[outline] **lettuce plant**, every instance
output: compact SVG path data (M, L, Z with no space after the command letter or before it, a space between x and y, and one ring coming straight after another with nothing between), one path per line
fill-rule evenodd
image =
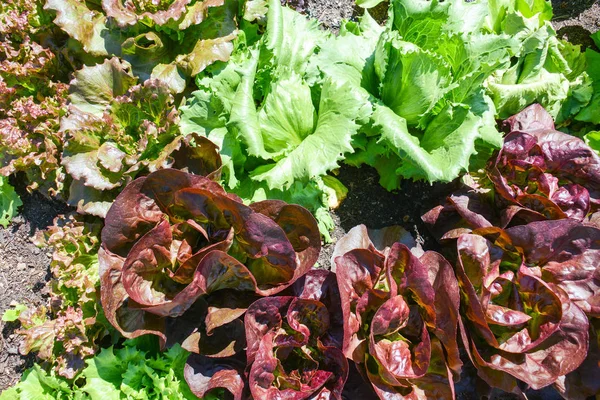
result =
M93 358L86 361L86 366L77 376L76 380L69 380L57 375L53 371L47 372L37 364L25 372L20 383L2 392L0 400L22 400L35 398L44 399L73 400L132 400L137 399L160 400L196 400L197 398L190 390L183 377L185 361L189 353L177 345L163 353L148 351L147 346L142 346L134 341L127 341L119 348L111 347L103 349ZM209 397L205 400L217 400L218 397Z
M515 377L536 389L553 384L558 378L575 370L586 358L589 336L589 323L585 314L570 297L568 292L545 278L547 271L531 257L524 258L519 251L523 245L522 226L504 232L498 228L477 229L471 234L463 234L458 239L456 273L461 289L461 333L468 353L480 376L490 385L511 392L520 393ZM546 225L564 222L551 221L532 224L546 224L544 232L555 239L561 230ZM528 247L526 251L537 254L546 250L537 242L535 247ZM510 240L516 236L522 241Z
M407 246L398 242L390 235L376 245L370 240L365 226L359 226L350 231L336 246L333 257L341 297L343 316L345 321L343 347L346 356L360 365L364 375L368 378L381 399L401 397L421 399L431 398L454 399L453 379L458 376L461 365L457 343L457 331L459 300L459 288L450 264L440 255L434 252L426 252L419 257L415 256Z
M199 88L182 111L182 132L199 132L219 145L224 162L224 183L229 190L239 195L247 202L276 198L306 206L316 215L322 231L327 237L333 223L327 211L330 205L336 206L345 194L345 188L332 176L327 176L328 172L335 169L347 153L353 152L351 141L359 126L358 121L368 116L366 96L330 80L318 85L309 72L309 61L329 34L320 30L315 20L310 20L286 7L282 7L279 1L270 0L266 30L258 41L251 30L241 32L237 47L228 66L196 80Z
M187 78L197 74L216 61L227 61L233 49L232 41L237 37L238 0L202 0L196 1L170 0L157 2L148 0L131 1L117 0L105 0L101 2L69 0L48 0L44 9L56 12L55 23L65 31L73 40L72 48L81 53L80 58L99 60L116 56L128 61L132 65L133 73L143 82L150 78L161 80L170 90L179 93L185 89Z
M59 119L63 115L67 97L67 74L73 69L62 52L65 39L52 23L50 17L42 9L44 1L7 0L0 5L0 175L7 176L18 171L26 172L28 183L28 190L38 189L45 195L61 196L64 185L64 173L60 164L63 136L59 129Z
M541 102L563 121L575 114L591 100L591 82L585 70L585 57L578 49L560 42L549 23L552 8L544 1L522 2L498 2L432 1L426 4L417 0L396 0L391 2L390 19L383 30L366 14L360 23L348 22L342 27L340 35L325 42L314 63L321 76L345 82L346 86L367 91L373 112L370 120L353 139L353 146L357 151L347 157L346 162L355 165L368 164L378 169L382 185L391 190L399 188L399 177L439 181L451 181L470 166L479 166L501 143L501 136L496 127L495 118L504 118L534 102ZM370 7L379 1L363 1L361 6Z
M509 132L505 138L502 149L490 159L485 170L475 172L464 180L462 189L448 197L445 205L436 207L423 216L424 221L433 227L432 231L439 236L456 237L464 230L497 226L503 227L545 220L571 219L597 225L594 215L598 210L600 190L600 159L597 153L581 139L556 130L551 116L539 104L535 104L503 122Z
M580 139L556 130L551 116L538 103L507 119L504 123L510 133L505 137L503 146L495 160L491 161L488 170L488 175L493 183L497 196L508 205L502 218L505 225L518 216L526 220L573 218L581 221L591 212L595 212L600 204L600 157Z
M109 334L109 325L103 315L99 302L98 249L101 224L96 220L72 216L65 218L57 218L52 226L43 232L39 232L34 241L39 246L50 246L54 247L50 268L53 276L48 285L49 298L48 304L26 310L18 316L22 326L18 333L23 340L19 350L24 355L35 352L47 367L52 367L58 375L71 379L85 367L84 361L94 355L98 348L98 343Z
M320 237L316 221L306 209L279 201L264 201L245 206L236 195L229 194L217 183L206 177L171 169L163 169L132 181L117 198L107 215L102 233L102 246L100 250L101 299L106 317L123 336L131 338L146 334L158 336L162 345L180 343L187 350L200 355L190 360L190 375L199 368L198 374L223 375L235 360L229 358L237 356L246 344L242 317L251 303L259 297L277 294L291 285L315 265L320 248ZM200 382L220 383L218 379L202 378ZM227 389L236 393L238 389Z
M128 64L112 58L94 66L84 68L76 72L70 86L69 112L61 121L61 130L66 137L61 162L71 179L68 204L77 206L79 212L104 217L113 200L122 188L139 174L190 162L190 168L200 167L199 173L211 173L221 165L213 144L202 138L192 135L182 138L178 127L179 114L175 106L175 101L167 86L160 80L150 79L139 85L132 73ZM203 165L198 162L204 158Z
M246 355L249 368L249 387L253 398L273 398L306 399L310 398L341 399L342 390L348 375L348 363L341 349L343 334L343 318L341 310L340 298L335 275L325 270L312 270L296 286L302 288L298 297L292 296L267 297L258 300L249 307L245 317L245 324L247 343Z

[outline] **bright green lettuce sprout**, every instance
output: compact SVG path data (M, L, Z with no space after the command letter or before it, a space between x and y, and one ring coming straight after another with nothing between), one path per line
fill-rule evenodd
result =
M237 35L237 25L242 1L232 0L160 0L105 0L99 1L61 0L47 0L45 9L57 12L55 21L73 40L72 49L78 49L84 58L106 58L116 56L131 63L133 72L142 82L150 78L160 79L167 84L172 91L179 93L185 89L187 79L194 76L216 61L227 61L233 49L232 42ZM246 14L251 15L261 12L255 7L250 7Z
M380 29L366 12L360 23L348 22L342 26L340 35L325 42L313 63L320 79L330 78L353 88L363 90L370 95L369 103L373 110L371 119L354 139L353 146L359 150L347 158L346 162L352 165L370 164L379 171L382 185L391 190L398 189L400 177L431 181L451 181L464 171L481 164L501 142L502 137L496 127L496 119L516 112L534 102L541 102L558 120L567 120L588 103L591 97L590 80L585 71L585 60L578 48L559 41L548 21L551 16L551 6L543 0L489 2L394 0L391 5L390 17L384 30ZM368 9L380 1L363 1L358 4Z
M351 142L360 125L357 121L368 119L369 109L366 93L350 89L330 78L316 83L309 71L310 59L330 35L319 29L316 20L310 20L286 7L282 7L279 1L270 0L266 33L252 44L253 35L251 31L241 33L231 60L227 66L196 80L200 88L182 110L182 133L200 132L218 145L223 159L225 186L246 201L258 201L267 198L275 198L306 206L316 215L324 236L334 226L327 211L330 205L336 205L346 193L342 184L327 173L335 169L346 154L353 152Z

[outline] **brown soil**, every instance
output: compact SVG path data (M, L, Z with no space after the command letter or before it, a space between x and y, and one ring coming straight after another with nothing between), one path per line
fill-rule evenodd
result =
M49 267L51 253L49 249L39 249L29 240L38 230L46 228L57 214L66 212L68 209L64 204L46 199L39 193L29 194L25 191L21 180L17 178L11 180L24 203L20 213L7 229L0 227L0 315L16 304L23 304L27 306L34 306L46 303L45 286L50 278ZM20 378L22 372L33 364L35 356L21 356L18 350L20 342L19 336L14 333L20 326L19 322L6 323L0 321L0 391L15 384Z

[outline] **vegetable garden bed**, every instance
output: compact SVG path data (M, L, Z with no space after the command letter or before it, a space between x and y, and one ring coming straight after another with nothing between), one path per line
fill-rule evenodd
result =
M0 233L0 312L4 313L0 343L0 399L211 398L313 398L375 399L380 398L489 398L578 399L600 395L598 320L600 226L598 222L600 92L599 45L600 7L597 2L553 2L555 32L547 22L553 9L544 1L452 2L397 1L392 27L383 28L389 4L375 1L287 1L304 16L262 0L193 2L168 17L149 5L143 17L115 2L56 0L25 2L14 0L0 7L0 113L0 201L0 222L12 220ZM531 108L505 124L501 122L537 102L547 109ZM373 229L402 226L378 232L356 229L361 223ZM266 199L302 204L309 211ZM512 264L520 257L531 273ZM86 14L90 25L73 23ZM554 126L575 136L560 136ZM486 262L483 247L494 255Z

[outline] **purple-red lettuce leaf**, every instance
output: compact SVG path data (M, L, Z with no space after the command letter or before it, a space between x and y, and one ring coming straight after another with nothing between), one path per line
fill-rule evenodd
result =
M459 298L459 289L450 264L438 253L426 252L419 257L415 256L407 246L398 242L384 241L386 246L376 246L370 239L366 228L360 227L355 229L345 238L341 239L334 253L334 260L340 293L345 324L344 331L343 351L347 357L356 362L371 382L378 396L383 399L398 396L416 399L423 399L432 397L454 399L453 379L458 376L462 365L458 354L457 333Z
M207 177L170 169L162 169L132 182L117 198L107 215L103 231L100 258L102 303L108 320L126 337L131 338L146 334L158 335L163 345L179 343L187 350L209 357L224 357L236 355L245 345L242 317L249 305L259 297L278 293L289 287L315 264L320 247L320 238L316 222L307 210L277 200L245 206L236 195L227 194L218 184Z
M564 398L576 400L585 400L591 397L600 395L600 382L597 378L600 374L600 337L598 333L600 326L600 320L592 319L590 325L590 344L586 358L579 368L567 375L559 379L554 385Z
M588 225L599 225L595 215L600 204L600 157L581 139L556 130L551 116L537 103L504 121L504 126L508 132L502 148L489 161L485 171L477 171L464 177L461 188L447 198L445 204L435 207L421 217L429 227L432 233L438 240L454 239L475 229L497 226L502 228L539 221L569 219L581 221Z
M543 280L560 286L568 295L570 299L591 317L600 318L600 229L592 226L584 225L572 219L567 219L556 221L542 221L514 227L507 229L506 233L514 245L522 249L527 265L541 268L541 275Z
M348 375L349 368L348 363L341 350L341 333L343 329L343 321L340 310L340 299L334 274L324 270L313 270L293 286L298 296L267 297L259 300L252 304L246 313L245 322L247 345L246 353L248 366L249 388L253 398L276 399L283 398L296 400L313 398L326 399L341 399L342 390Z
M488 176L494 184L496 193L504 204L503 226L507 225L522 209L525 215L520 216L527 222L538 220L572 218L581 221L591 212L596 211L600 203L600 156L581 139L556 130L551 117L539 104L535 104L503 122L509 132L496 158L491 160L488 169Z
M523 381L536 390L556 382L559 377L575 370L584 360L588 346L588 321L585 314L560 287L542 280L540 268L526 266L521 255L506 233L498 228L484 228L459 237L457 243L458 260L456 266L456 274L461 290L461 329L464 342L471 360L478 370L478 374L491 386L498 387L509 392L519 392L515 378Z
M245 364L237 358L233 357L217 359L207 357L192 353L189 357L184 368L184 377L190 388L193 393L200 398L204 397L221 389L228 391L218 398L220 399L232 398L235 400L242 400L245 386L243 378Z

